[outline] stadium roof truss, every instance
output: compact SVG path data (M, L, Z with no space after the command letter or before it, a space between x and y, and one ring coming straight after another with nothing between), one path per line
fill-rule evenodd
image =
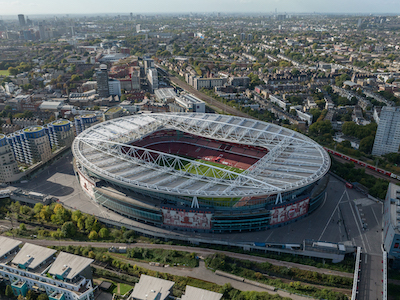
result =
M80 166L104 179L122 183L126 186L170 194L192 197L218 198L255 196L276 194L305 186L319 179L330 169L330 158L323 148L309 138L286 128L256 120L218 114L178 113L135 115L103 122L84 131L74 141L73 152ZM162 129L173 129L216 140L266 148L269 152L244 172L240 172L166 153L132 145L132 142L140 139L153 132Z

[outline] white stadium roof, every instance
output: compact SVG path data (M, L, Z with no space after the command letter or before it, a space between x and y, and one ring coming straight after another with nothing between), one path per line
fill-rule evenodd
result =
M219 198L269 195L296 189L309 185L322 177L328 172L330 165L330 158L324 149L314 141L297 132L272 124L256 120L217 114L183 113L166 113L162 114L134 115L101 123L87 129L76 138L73 145L73 153L79 165L102 178L134 188L181 196ZM191 160L191 168L190 172L182 167L189 160L179 156L130 145L129 144L157 130L174 129L211 139L267 148L269 152L248 169L241 173L209 165L205 169L200 162ZM130 149L127 155L122 149ZM210 177L210 173L219 175Z

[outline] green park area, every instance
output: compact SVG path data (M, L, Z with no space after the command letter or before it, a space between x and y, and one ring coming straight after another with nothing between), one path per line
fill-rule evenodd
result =
M0 70L0 76L9 76L9 71L7 70Z

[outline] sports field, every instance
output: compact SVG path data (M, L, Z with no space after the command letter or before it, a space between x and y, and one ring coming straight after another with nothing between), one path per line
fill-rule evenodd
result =
M8 70L0 70L0 76L9 76L9 74Z
M202 165L201 165L197 168L199 169L203 172L204 176L211 177L220 178L224 175L222 171L213 169L209 167ZM194 160L200 162L202 162L201 163L214 166L230 171L237 173L242 173L244 170L226 165L208 161L203 160L199 159ZM194 163L189 163L184 166L183 170L189 173L196 174L196 168L194 167Z

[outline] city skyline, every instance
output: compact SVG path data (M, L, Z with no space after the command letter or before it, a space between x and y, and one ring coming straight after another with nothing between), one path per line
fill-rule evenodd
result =
M339 0L333 3L324 2L313 0L305 0L301 1L291 0L221 0L215 1L209 0L195 1L171 0L166 2L158 0L150 0L145 3L137 1L120 0L116 3L102 0L96 2L72 0L64 3L47 0L38 0L34 2L29 0L18 0L9 2L2 0L0 3L2 10L1 16L5 16L21 14L29 15L60 14L104 14L108 13L112 14L147 13L186 13L190 12L197 13L209 13L213 12L230 13L269 13L277 11L279 13L310 13L369 14L383 14L388 13L392 14L399 13L400 11L395 0L383 0L379 2L370 0L364 1L360 0L352 1Z

